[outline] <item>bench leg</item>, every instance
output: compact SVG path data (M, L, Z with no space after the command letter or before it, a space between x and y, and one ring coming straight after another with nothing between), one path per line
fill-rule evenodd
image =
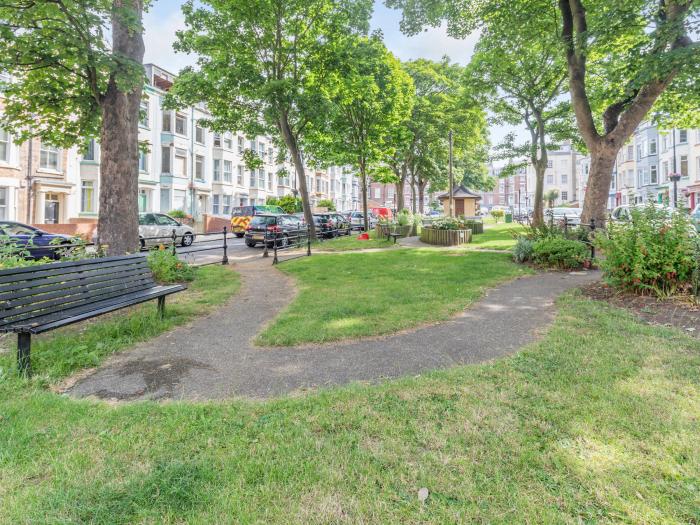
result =
M31 375L31 363L30 359L31 339L31 334L27 333L18 333L18 350L17 354L18 362L18 369L20 373L25 376Z
M165 308L165 296L162 296L158 298L157 308L158 312L158 315L161 320L164 318Z

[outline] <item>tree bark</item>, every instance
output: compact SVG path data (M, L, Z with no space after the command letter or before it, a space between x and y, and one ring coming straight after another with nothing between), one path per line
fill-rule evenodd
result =
M365 162L361 158L358 163L360 172L360 180L362 195L363 216L364 222L364 228L365 232L369 232L368 199L368 185Z
M395 186L396 186L396 206L397 212L402 211L405 207L405 197L404 199L405 184L407 176L407 167L405 163L403 163L399 173L397 173L398 181Z
M602 227L605 223L607 219L607 205L614 166L619 147L614 143L609 143L603 142L593 151L591 151L591 162L587 184L585 190L583 209L581 220L582 224L589 224L592 218L595 222L598 227Z
M544 225L544 216L543 209L544 205L543 198L544 174L545 174L546 161L544 162L538 162L534 163L536 180L535 181L533 220L533 226L538 227Z
M411 200L412 200L411 209L412 213L416 214L416 196L417 198L416 191L416 177L415 173L411 173Z
M309 228L309 233L312 239L316 237L315 227L308 191L305 170L299 147L297 138L294 134L289 123L287 112L282 112L278 122L278 126L283 139L289 151L297 174L298 188L301 197L305 221Z
M427 185L427 181L423 180L419 178L418 185L419 183L418 189L419 187L419 210L420 214L424 214L424 201L425 189Z
M100 204L98 223L99 244L105 245L107 255L121 255L137 251L139 247L138 216L138 164L139 150L138 129L143 83L141 77L128 92L121 91L117 83L118 70L110 76L106 92L101 101L102 118L100 172L101 176L99 196ZM115 56L122 57L139 64L143 63L144 47L141 24L142 0L113 0L112 26L113 52ZM128 9L137 19L138 28L122 18L124 9Z

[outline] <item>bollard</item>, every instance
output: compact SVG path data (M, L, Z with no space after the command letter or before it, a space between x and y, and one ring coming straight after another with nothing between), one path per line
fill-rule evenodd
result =
M223 229L223 254L222 265L227 265L229 262L227 254L227 229L226 225Z
M264 235L264 240L263 238L264 246L264 250L263 257L265 258L269 257L268 244L268 239L269 235L267 231L266 231Z
M591 260L595 259L595 254L594 235L596 227L595 218L591 218L590 224L591 234Z
M307 225L307 256L311 256L311 243L310 230L310 226Z
M173 229L172 234L172 255L176 256L176 238L177 238L175 229Z

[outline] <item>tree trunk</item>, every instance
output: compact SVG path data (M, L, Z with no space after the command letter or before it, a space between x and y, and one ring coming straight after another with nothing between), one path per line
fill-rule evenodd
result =
M362 195L363 216L364 222L364 228L365 232L368 232L370 228L369 222L368 211L368 185L367 180L366 167L364 161L360 159L359 163L360 176L360 180Z
M418 182L419 186L419 210L420 214L424 214L424 201L425 189L427 185L427 181L421 180L420 177Z
M535 188L534 197L533 226L538 227L544 225L544 216L543 209L544 205L543 198L543 194L544 178L546 165L546 161L544 162L538 162L534 163L535 171Z
M107 255L121 255L139 250L138 213L138 163L139 151L138 126L143 85L140 77L129 91L121 91L117 81L118 71L111 75L101 105L102 116L100 174L100 205L98 223L99 243L106 246ZM112 22L113 53L139 64L143 63L144 47L141 24L142 0L114 0ZM128 16L136 16L138 27L134 27L134 21L124 21L124 9L129 11Z
M411 173L411 198L412 202L411 209L412 213L416 214L416 199L417 195L416 188L416 178L415 173Z
M614 144L602 141L597 148L590 152L591 162L588 180L586 186L581 220L582 224L588 224L594 218L597 227L603 227L607 219L607 205L614 166L619 147Z
M396 184L396 206L397 212L402 211L405 207L405 197L404 199L405 184L407 176L407 167L405 163L401 167L400 173L397 174L398 178L398 182Z
M283 112L280 116L278 126L283 139L289 151L296 171L298 184L298 189L301 196L305 221L309 228L309 233L312 239L316 237L315 226L309 198L304 165L298 145L297 137L294 134L289 124L287 112Z

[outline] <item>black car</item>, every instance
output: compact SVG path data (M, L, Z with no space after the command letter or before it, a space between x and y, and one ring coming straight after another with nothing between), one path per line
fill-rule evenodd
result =
M350 235L350 223L343 217L339 214L335 213L322 213L320 214L313 214L317 237L324 238L333 238L342 235Z
M299 218L292 215L278 215L266 214L264 215L257 215L252 218L245 231L245 242L248 247L254 247L259 243L263 243L267 240L268 247L273 247L274 243L274 239L277 239L277 245L281 247L285 247L298 241L298 236L303 234L306 231Z

